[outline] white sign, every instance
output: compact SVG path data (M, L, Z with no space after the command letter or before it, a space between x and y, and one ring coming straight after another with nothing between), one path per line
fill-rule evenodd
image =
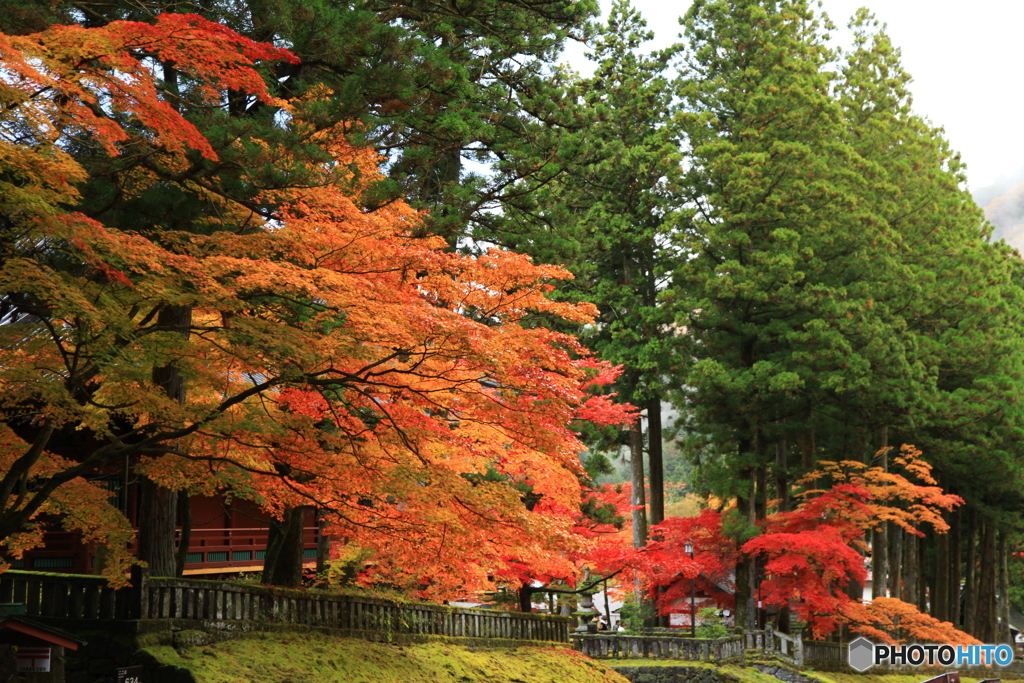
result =
M669 627L682 627L690 625L689 614L687 613L670 613L669 618Z
M50 672L51 652L51 648L47 647L18 647L16 656L18 672Z

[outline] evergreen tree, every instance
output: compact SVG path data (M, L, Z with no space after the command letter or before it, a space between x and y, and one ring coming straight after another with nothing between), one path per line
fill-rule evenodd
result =
M899 52L867 10L860 10L850 23L855 37L853 49L846 57L836 92L848 124L850 142L885 189L868 197L888 225L889 247L896 256L887 269L876 273L876 306L892 311L905 322L904 333L912 370L903 380L902 400L881 396L883 406L900 409L887 418L901 441L912 442L924 448L940 479L974 504L993 512L1001 498L1013 510L1020 504L1017 494L1021 473L1016 443L1022 420L1015 393L1021 384L1021 295L1018 262L1004 246L988 244L989 229L966 190L962 165L939 131L911 111L910 75L901 68ZM943 585L930 592L947 597L959 569L951 570L947 538L935 545ZM883 596L888 582L898 594L900 581L887 582L884 572L887 543L876 538L874 593ZM952 599L937 599L938 617L952 619Z
M874 304L874 270L887 267L878 246L887 242L883 219L863 197L877 190L860 157L845 140L842 112L830 95L831 75L825 68L834 56L825 43L825 27L805 1L695 2L683 21L689 44L681 93L692 156L688 177L693 213L687 229L679 231L686 254L677 271L677 289L688 296L678 302L680 325L687 327L694 361L683 398L690 404L690 428L717 443L717 458L702 464L703 477L721 494L738 499L739 514L732 522L732 533L744 541L780 488L784 496L793 470L788 451L799 450L805 469L817 458L816 424L872 389L879 377L903 374L907 363L897 320ZM756 567L741 565L737 571L737 612L740 623L750 624Z
M650 522L656 524L665 518L662 454L662 405L678 359L672 313L660 300L669 295L669 276L676 251L669 240L669 226L678 198L681 159L679 149L681 143L672 88L665 71L677 48L642 55L639 48L653 36L639 13L625 0L614 2L606 25L599 30L588 58L597 64L593 77L582 79L563 73L560 80L578 126L561 128L553 132L567 159L558 176L538 187L508 211L498 233L502 244L540 260L566 264L576 277L560 287L560 297L594 303L600 312L598 324L583 332L583 340L603 358L625 368L615 388L620 398L646 410L647 435L642 435L640 423L626 437L634 468L634 505L643 505L644 484L643 451L649 458ZM646 536L643 508L635 510L635 543L643 544Z

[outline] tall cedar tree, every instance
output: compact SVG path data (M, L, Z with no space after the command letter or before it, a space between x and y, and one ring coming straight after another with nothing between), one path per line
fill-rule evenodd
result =
M887 189L871 196L888 227L889 247L898 257L876 271L875 306L895 312L904 322L903 335L913 371L903 377L904 400L880 397L899 438L921 444L936 466L936 474L974 505L989 511L1018 508L1021 471L1016 453L1022 417L1016 388L1022 382L1020 262L1002 245L988 244L989 229L964 187L963 166L937 130L912 112L907 75L887 34L863 9L849 24L854 31L854 48L847 56L835 91L849 126L849 140ZM935 601L939 618L951 619L953 598ZM945 541L936 546L947 550L935 562L945 569L953 562ZM945 586L931 592L944 596L953 593L951 574L945 573ZM894 573L889 582L896 598L900 596L900 577ZM876 594L884 596L885 576L876 576ZM884 544L875 553L884 556Z
M890 374L905 364L896 324L872 306L872 270L879 266L870 248L886 239L881 218L862 197L874 189L855 150L845 142L842 112L830 95L830 76L824 68L834 55L824 46L824 27L805 2L741 1L694 3L683 22L689 42L681 93L686 111L685 127L693 149L689 177L693 216L680 238L689 255L677 269L680 324L688 329L695 361L683 397L690 405L691 429L715 439L719 454L702 468L719 495L736 496L741 504L732 530L740 541L747 539L788 476L787 450L803 442L809 467L815 456L809 422L822 405L842 404L851 395L871 388L880 370ZM741 624L750 625L756 568L744 559L737 568L737 615ZM773 472L780 486L768 486Z
M656 524L664 518L661 406L677 363L672 313L659 302L668 289L673 249L668 234L673 208L677 204L681 161L672 86L665 73L677 47L645 55L639 48L653 36L638 12L625 0L618 0L611 8L606 26L599 30L587 58L597 63L594 75L583 80L568 72L560 74L565 90L562 98L584 123L575 129L561 128L559 148L575 152L561 174L530 193L506 213L499 232L501 243L547 262L565 263L576 277L559 288L560 298L593 303L600 310L598 324L583 332L583 339L600 355L625 368L614 388L622 399L646 409L648 431L644 439L637 423L631 432L611 436L612 443L628 445L634 466L634 541L641 546L646 538L643 462L645 450L649 458L650 522Z

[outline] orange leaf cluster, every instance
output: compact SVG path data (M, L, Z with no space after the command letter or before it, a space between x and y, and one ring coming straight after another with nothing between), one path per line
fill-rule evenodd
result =
M950 510L964 501L959 496L944 493L931 474L931 466L921 458L921 451L913 446L905 444L893 458L892 467L888 470L877 466L871 467L856 461L820 461L818 469L807 474L799 480L802 485L814 484L820 480L833 484L848 483L864 489L869 495L863 508L848 510L849 520L865 531L873 529L889 520L910 534L924 536L919 527L930 524L938 533L948 531L948 525L942 517L942 512ZM800 494L807 499L821 494L821 489L811 488Z
M842 615L853 631L875 641L889 644L919 642L959 645L982 644L978 640L954 627L950 622L943 622L925 613L921 613L915 606L894 598L878 597L866 604L852 602L844 606Z

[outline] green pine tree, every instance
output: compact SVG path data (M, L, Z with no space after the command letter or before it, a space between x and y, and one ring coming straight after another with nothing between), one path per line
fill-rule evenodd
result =
M634 465L634 494L642 494L644 484L643 453L649 458L650 523L664 520L661 410L678 359L672 314L661 301L669 295L671 265L676 252L669 238L670 219L679 201L680 143L672 85L665 72L677 47L644 55L640 47L653 36L642 17L626 0L618 0L612 5L606 25L599 30L588 58L597 64L593 76L582 80L563 72L564 97L580 125L561 128L553 132L564 155L559 174L510 208L500 226L500 243L543 260L567 264L576 279L561 286L560 296L597 305L600 314L597 324L581 333L585 342L604 358L625 368L615 388L620 398L646 410L647 435L638 424L630 434L612 434L611 442L628 445ZM635 510L634 543L642 544L647 536L643 510Z

